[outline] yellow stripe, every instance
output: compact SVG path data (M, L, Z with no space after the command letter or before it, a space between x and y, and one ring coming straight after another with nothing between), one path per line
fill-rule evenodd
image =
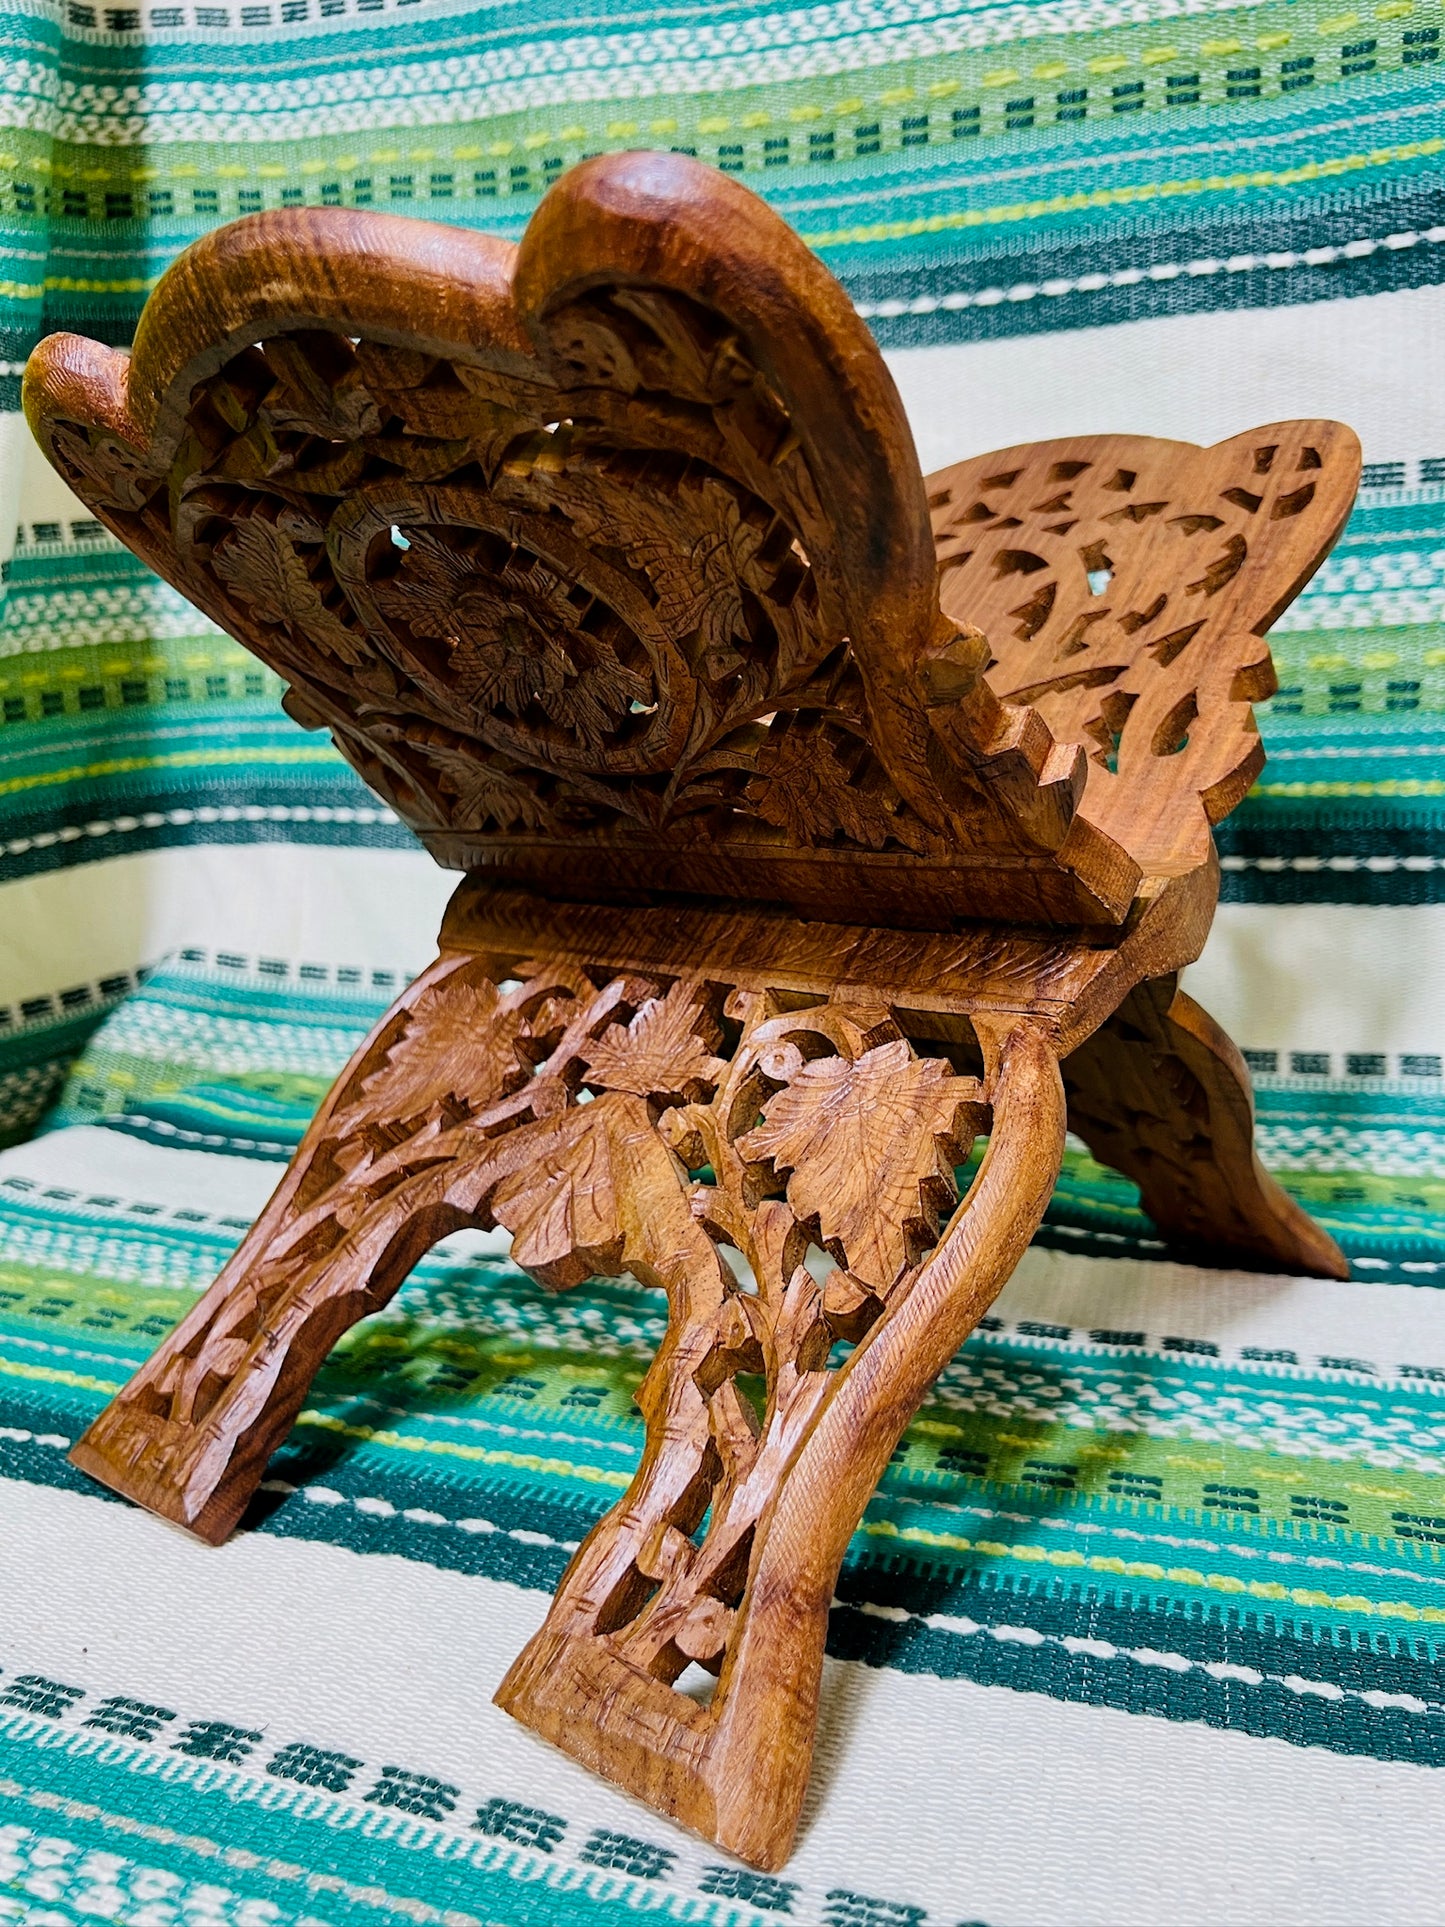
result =
M575 1477L584 1481L625 1489L632 1482L630 1474L577 1464L561 1459L420 1437L405 1436L392 1431L347 1424L325 1413L308 1409L301 1414L298 1421L344 1436L414 1453L456 1457L479 1463L505 1465L536 1472Z
M1322 163L1311 162L1294 168L1270 169L1109 188L987 208L803 234L802 238L813 248L862 244L1092 209L1127 206L1163 197L1189 196L1263 187L1285 187L1317 181L1364 169L1374 169L1445 152L1445 139L1438 138L1361 153Z
M1241 1580L1234 1576L1047 1547L983 1540L880 1521L864 1521L858 1529L863 1534L978 1554L990 1558L1131 1577L1312 1608L1424 1623L1445 1624L1445 1608L1419 1607L1407 1602L1375 1602L1358 1595L1335 1596L1312 1588L1288 1588L1276 1582ZM417 1454L443 1456L573 1478L622 1490L632 1482L629 1474L556 1458L399 1434L391 1430L348 1424L318 1410L305 1410L297 1422L351 1438ZM121 1388L118 1383L59 1369L22 1364L0 1356L0 1371L20 1378L67 1385L111 1395Z
M23 1379L60 1384L112 1395L121 1389L121 1381L113 1382L61 1369L27 1364L0 1356L0 1372Z
M1311 1588L1288 1588L1276 1582L1260 1581L1246 1582L1233 1576L1177 1567L1165 1568L1154 1563L1030 1545L1016 1545L898 1526L890 1521L864 1522L859 1530L865 1534L978 1553L988 1558L1009 1559L1028 1565L1048 1565L1144 1579L1306 1607L1425 1623L1445 1624L1445 1608L1419 1607L1407 1602L1375 1602L1357 1595L1333 1596Z
M1445 795L1445 779L1387 779L1378 782L1308 781L1257 785L1255 793L1259 795L1298 798L1335 798L1371 796L1405 798L1435 797Z
M260 749L250 746L227 749L198 749L146 757L115 758L0 781L0 796L79 781L166 768L190 768L261 762L296 764L329 765L335 761L335 752L329 744Z
M333 1433L413 1453L455 1457L480 1463L504 1465L535 1472L574 1477L589 1482L625 1489L631 1481L631 1474L572 1463L563 1459L398 1434L394 1431L347 1424L325 1413L309 1409L300 1414L298 1421ZM122 1389L121 1383L57 1368L26 1364L0 1356L0 1373L23 1379L64 1385L112 1396Z
M47 276L44 283L44 292L61 292L111 294L147 294L156 286L160 275L144 278L128 278L116 280L101 280L90 278L59 276Z

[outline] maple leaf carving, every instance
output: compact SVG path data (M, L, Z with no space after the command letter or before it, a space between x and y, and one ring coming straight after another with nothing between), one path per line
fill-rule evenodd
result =
M756 774L743 794L763 819L785 830L804 846L838 833L872 850L880 850L890 838L922 855L936 845L926 826L909 812L890 784L866 789L853 781L838 743L828 731L795 726L772 734L759 753Z
M849 1272L881 1297L887 1295L903 1269L917 1261L921 1244L936 1232L937 1212L954 1201L953 1165L965 1154L974 1126L959 1113L980 1100L975 1082L954 1076L945 1060L913 1057L906 1039L873 1048L855 1060L835 1056L808 1061L766 1104L763 1121L737 1140L743 1158L788 1170L787 1199L798 1220L818 1219L822 1241L842 1245Z
M453 660L460 688L480 714L498 706L519 715L530 703L597 752L634 709L655 706L656 693L650 676L624 665L600 639L579 634L571 626L575 615L561 582L551 577L547 607L526 610L486 594L470 596L458 607L463 626Z
M326 604L304 561L281 530L263 515L252 515L234 525L214 553L215 572L265 623L281 625L352 667L360 665L369 655L368 639L352 632Z
M651 680L613 659L580 669L544 707L553 719L568 728L588 747L601 752L605 740L631 711L634 703L645 709L657 701Z
M710 1050L721 1038L697 986L678 981L663 998L650 999L639 1008L628 1025L613 1024L591 1048L587 1058L587 1083L662 1101L670 1098L694 1101L713 1090L726 1069L726 1063Z
M491 1203L496 1221L514 1234L511 1260L553 1289L569 1289L593 1275L614 1273L622 1263L626 1239L619 1204L626 1184L614 1161L610 1118L593 1116L596 1106L568 1112L544 1148L540 1147L524 1169L501 1183Z
M335 1116L334 1125L342 1133L363 1120L406 1121L451 1110L472 1115L521 1086L529 1075L518 1061L517 1045L529 1028L520 1011L499 1011L500 997L495 985L485 980L458 985L449 981L426 989L407 1013L402 1034L390 1047L381 1066L363 1080L356 1098Z
M532 1132L526 1158L498 1184L489 1204L494 1220L514 1234L511 1260L553 1289L567 1289L594 1275L615 1273L625 1265L650 1283L647 1267L654 1259L670 1264L682 1256L696 1266L710 1253L710 1240L691 1214L686 1187L643 1105L636 1097L611 1094L566 1112L549 1123L522 1127Z
M484 759L481 754L434 744L423 744L422 751L438 770L442 789L455 800L449 815L454 827L479 828L492 821L501 830L538 829L548 825L549 813L535 791L519 776Z

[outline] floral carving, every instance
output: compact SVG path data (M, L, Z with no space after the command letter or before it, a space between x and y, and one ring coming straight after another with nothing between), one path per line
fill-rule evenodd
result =
M772 734L756 758L757 773L743 793L764 820L779 826L804 845L835 837L845 838L871 850L880 850L891 840L919 853L938 849L941 841L907 807L869 754L866 744L835 728L795 726Z
M656 703L652 678L620 660L602 624L585 631L580 625L596 604L534 557L516 549L491 566L472 546L446 540L434 529L415 529L393 578L373 589L376 605L415 635L437 639L446 647L445 675L478 721L501 709L517 720L535 708L598 753L630 713Z
M931 478L931 499L944 611L982 626L996 657L990 680L1008 702L1029 704L1059 739L1085 744L1091 761L1083 809L1090 820L1149 852L1139 826L1151 820L1176 826L1172 859L1206 857L1209 827L1241 801L1263 761L1251 705L1274 692L1274 675L1264 634L1327 549L1353 500L1359 460L1352 435L1335 423L1298 422L1252 431L1209 449L1122 435L1037 444L957 465Z
M187 1453L199 1386L218 1422L272 1356L272 1332L337 1318L342 1299L358 1314L430 1242L456 1224L502 1224L513 1233L513 1259L556 1289L623 1268L667 1289L673 1325L668 1345L640 1395L651 1442L632 1489L577 1584L592 1603L592 1632L658 1680L673 1681L691 1659L717 1670L734 1634L747 1589L750 1546L788 1457L829 1395L835 1341L856 1338L903 1302L956 1197L952 1169L990 1113L983 1088L938 1056L920 1055L885 1009L850 997L789 1012L786 998L699 979L622 973L595 985L572 969L542 962L507 990L474 957L448 956L417 984L349 1069L298 1159L296 1190L273 1207L213 1290L214 1322L190 1328L146 1368L155 1451ZM822 1282L803 1263L810 1241L821 1238L849 1268ZM749 1373L765 1381L766 1403L756 1411L738 1384ZM224 1458L209 1458L197 1504L207 1506ZM723 1259L724 1245L742 1254L752 1275L746 1287Z
M282 300L272 270L277 213L196 251L155 293L134 410L118 356L58 364L42 432L68 478L140 553L288 679L292 714L322 724L444 862L561 893L652 890L782 902L808 916L839 914L835 877L812 853L840 855L881 916L935 928L961 916L1119 927L1147 875L1172 875L1207 861L1210 825L1243 796L1260 756L1248 706L1272 687L1263 633L1334 538L1358 473L1349 435L1326 424L1283 424L1208 450L1106 435L984 458L922 483L897 395L858 317L819 264L774 215L680 157L612 156L575 169L547 196L516 253L415 236L363 212L307 212L305 246L280 246L299 285ZM251 318L230 358L197 318L239 302ZM456 285L439 308L435 262L452 247ZM183 335L190 359L171 368L161 343Z
M747 497L715 475L681 476L671 494L648 486L644 475L616 475L585 467L569 472L562 494L578 536L624 553L629 564L646 572L656 597L655 615L672 640L689 643L689 657L702 676L714 681L735 671L744 660L735 644L748 639L744 594L769 595L777 573L759 561L772 516L760 516L755 502L749 519Z

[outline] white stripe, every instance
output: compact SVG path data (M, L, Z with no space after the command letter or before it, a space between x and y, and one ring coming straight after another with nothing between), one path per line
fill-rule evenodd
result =
M10 840L3 845L3 853L13 858L74 843L126 837L162 828L244 823L320 823L364 826L399 823L395 813L384 806L317 806L201 805L194 808L176 808L108 819L98 819L81 826L73 825Z
M911 1612L897 1607L834 1601L865 1616L901 1623L914 1621L959 1638L988 1637L999 1643L1057 1647L1070 1655L1108 1662L1122 1661L1179 1674L1199 1672L1215 1680L1251 1687L1277 1686L1299 1697L1315 1696L1332 1700L1354 1699L1377 1710L1396 1710L1433 1717L1445 1713L1445 1703L1421 1700L1418 1696L1349 1688L1295 1674L1283 1675L1225 1662L1196 1661L1176 1652L1145 1648L1122 1648L1104 1639L1051 1635L1032 1627L998 1624L986 1627L968 1618L944 1614Z
M1391 1922L1433 1921L1438 1888L1433 1849L1441 1780L1427 1768L1351 1757L996 1688L827 1662L818 1750L799 1846L783 1875L800 1887L791 1917L811 1927L840 1885L922 1907L939 1920L1027 1921L1041 1927L1157 1927L1164 1867L1170 1922L1193 1927L1246 1917L1289 1927L1379 1919L1380 1894L1389 1893ZM73 1494L7 1484L0 1488L8 1530L0 1551L7 1651L48 1676L430 1773L463 1786L500 1784L512 1798L568 1817L575 1834L597 1824L658 1842L679 1855L669 1885L690 1893L717 1852L639 1808L509 1721L489 1701L504 1666L542 1619L545 1595L394 1559L366 1560L334 1547L246 1534L217 1553L131 1510Z
M158 850L63 868L0 886L0 1004L151 963L181 945L328 964L392 966L402 952L421 962L429 957L444 906L460 880L418 850L381 850L278 842L202 845Z
M1377 855L1371 856L1250 856L1226 855L1220 859L1222 871L1239 874L1252 870L1264 874L1351 874L1362 872L1373 874L1430 873L1445 866L1445 857Z
M1440 1012L1445 1011L1445 904L1377 905L1323 904L1221 904L1202 957L1184 973L1184 984L1242 1048L1291 1051L1413 1053L1441 1050Z
M1386 1377L1396 1363L1445 1368L1445 1293L1432 1289L1412 1291L1395 1284L1348 1282L1198 1268L1131 1257L1088 1257L1032 1246L991 1310L1013 1328L1021 1321L1056 1324L1084 1334L1093 1330L1143 1333L1144 1345L1127 1350L1164 1352L1163 1337L1175 1336L1217 1344L1226 1362L1246 1348L1294 1350L1313 1377L1319 1356L1345 1357L1378 1364Z
M556 1549L570 1554L576 1551L580 1542L576 1540L559 1540L550 1535L525 1528L502 1528L489 1518L472 1516L453 1519L429 1510L406 1508L399 1515L410 1523L458 1530L473 1536L500 1536L533 1547ZM347 1505L367 1517L390 1518L398 1516L398 1508L390 1501L377 1495L348 1495L328 1486L312 1485L299 1488L282 1480L269 1480L262 1483L261 1490L284 1496L299 1494L304 1502L327 1507Z
M0 1153L0 1177L30 1181L38 1192L58 1188L66 1200L79 1200L88 1191L136 1202L162 1205L166 1214L186 1210L191 1225L214 1225L218 1219L252 1219L259 1213L277 1184L278 1166L258 1159L214 1155L198 1156L192 1151L151 1143L94 1125L80 1125L50 1133Z
M1244 307L1066 330L948 346L888 350L886 357L904 398L925 472L982 451L1065 436L1128 432L1208 444L1270 421L1323 416L1348 422L1361 437L1367 462L1445 456L1445 385L1419 381L1421 344L1445 340L1445 284L1367 297L1268 308Z
M53 69L34 59L12 59L0 103L0 124L45 130L60 139L114 146L186 141L283 140L374 128L377 102L390 109L389 126L453 126L478 119L581 102L617 105L866 72L900 61L923 60L1056 35L1084 35L1115 27L1223 13L1246 14L1265 0L1036 0L1035 5L960 5L954 0L843 0L838 4L755 14L746 19L678 28L653 22L643 32L567 36L451 54L439 61L404 65L402 94L395 68L359 68L295 75L294 41L287 47L290 64L255 80L151 81L130 98L92 82L56 81Z
M1384 237L1360 237L1338 246L1322 246L1305 250L1197 258L1189 261L1103 271L977 290L855 304L857 313L865 319L920 316L1031 301L1176 280L1180 277L1201 278L1258 271L1331 266L1343 260L1365 259L1379 250L1397 251L1445 242L1445 225L1423 230L1398 231Z

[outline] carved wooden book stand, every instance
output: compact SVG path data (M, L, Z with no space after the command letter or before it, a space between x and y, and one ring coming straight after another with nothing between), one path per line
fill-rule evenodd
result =
M844 1549L911 1413L1012 1272L1051 1196L1069 1124L1099 1158L1136 1180L1158 1228L1230 1263L1344 1276L1341 1254L1259 1168L1240 1054L1174 981L1203 946L1218 893L1211 826L1239 802L1263 761L1250 704L1274 688L1264 633L1329 550L1355 497L1354 436L1333 422L1276 423L1212 448L1114 435L1016 448L922 478L892 380L842 290L775 215L739 185L681 157L632 154L583 164L547 195L520 245L367 212L297 210L254 217L206 237L164 275L129 355L57 335L31 359L26 406L50 459L98 517L143 559L286 679L291 714L321 728L442 861L467 873L445 917L439 960L397 1001L342 1074L267 1209L212 1288L83 1436L72 1458L101 1481L214 1543L234 1528L328 1349L452 1229L505 1226L518 1264L555 1289L621 1270L668 1293L670 1329L639 1392L647 1443L628 1493L588 1535L498 1700L586 1765L763 1868L786 1860L807 1781L829 1601ZM718 1675L708 1705L674 1688L691 1661ZM979 1135L989 1146L961 1203L954 1173Z

